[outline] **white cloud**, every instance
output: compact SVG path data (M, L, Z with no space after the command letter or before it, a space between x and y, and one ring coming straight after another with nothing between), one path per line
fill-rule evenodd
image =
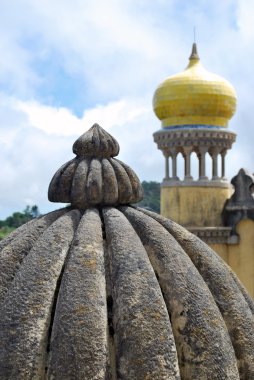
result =
M116 125L121 126L136 119L148 111L148 107L136 104L132 101L123 99L118 101L109 103L105 105L98 105L91 109L85 110L82 117L80 118L73 114L69 109L63 108L57 108L43 105L38 102L32 101L28 102L22 101L16 101L15 107L27 115L30 125L43 131L48 134L62 136L70 136L82 134L96 122L102 125L104 129L110 129Z
M85 130L82 120L77 117L69 110L65 108L56 108L39 104L40 103L33 101L29 102L21 101L17 101L17 109L24 112L27 116L31 126L39 129L50 135L67 136L74 135L80 131Z
M253 42L254 38L254 28L253 19L254 9L254 5L253 1L245 0L239 0L238 3L238 19L237 23L243 38L243 42L247 45Z

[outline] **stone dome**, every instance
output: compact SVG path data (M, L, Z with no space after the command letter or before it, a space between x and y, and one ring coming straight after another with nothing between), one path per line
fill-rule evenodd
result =
M0 243L0 379L82 379L175 380L180 379L219 380L254 379L254 305L248 294L232 271L208 246L181 226L157 214L130 204L142 198L139 180L131 169L119 162L115 165L113 157L117 152L115 140L96 124L73 145L77 157L59 170L53 178L49 191L49 198L60 201L72 202L69 206L37 218L20 227ZM110 181L108 171L114 180Z
M228 122L236 111L236 93L233 87L228 81L217 75L209 72L202 66L197 51L196 44L193 44L192 52L189 64L186 69L182 72L167 78L159 85L155 92L153 99L153 106L155 114L162 122L162 127L168 127L188 125L206 125L223 127L227 127Z

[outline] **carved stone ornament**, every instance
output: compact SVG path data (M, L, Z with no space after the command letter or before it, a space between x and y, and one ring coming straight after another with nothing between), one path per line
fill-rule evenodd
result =
M231 198L226 201L222 214L224 225L232 227L232 233L236 234L236 227L239 222L243 219L249 219L254 220L254 200L253 196L254 182L253 176L248 173L245 169L240 169L238 173L231 181L232 185L234 186L235 190Z
M78 156L66 164L56 173L50 185L49 196L51 200L72 203L67 207L47 214L31 221L16 230L0 243L0 380L43 380L47 379L64 380L202 380L225 380L254 379L254 304L238 279L225 263L205 243L182 227L157 214L127 204L141 198L141 189L138 179L131 169L113 158L119 151L118 143L96 124L74 144L74 151Z
M110 205L135 203L143 199L143 191L139 180L133 170L119 160L112 158L118 155L119 151L119 147L118 143L113 137L97 124L95 124L75 142L73 146L73 152L78 156L62 166L55 174L49 186L48 196L50 201L68 203L83 210L91 206L103 206Z

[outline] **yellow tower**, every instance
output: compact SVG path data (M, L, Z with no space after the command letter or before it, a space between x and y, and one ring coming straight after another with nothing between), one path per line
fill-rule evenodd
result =
M161 185L161 214L172 219L186 227L208 244L230 265L247 288L254 298L254 256L253 252L254 238L254 200L253 196L254 178L242 169L231 181L232 185L225 179L225 156L235 140L236 134L227 130L228 122L236 110L236 93L231 84L224 79L204 69L198 56L196 44L193 46L189 64L183 72L166 78L156 89L153 100L154 113L161 120L162 128L154 134L154 139L165 158L165 177ZM177 164L179 155L183 155L184 163L184 178L179 180ZM193 179L192 170L193 159L198 160L199 174L198 179ZM211 160L212 171L209 176L207 172L207 160Z
M236 135L227 130L228 121L234 114L236 107L236 93L231 84L219 76L204 69L198 56L196 44L194 44L187 68L181 73L166 78L156 89L153 100L154 112L161 121L163 128L154 134L154 139L165 158L165 176L161 188L161 212L163 216L169 217L187 227L222 226L221 211L226 199L231 195L231 185L225 180L225 156L235 140ZM199 179L193 180L191 171L191 155L194 152L199 162ZM179 180L177 172L177 158L180 153L184 159L184 180ZM206 172L206 161L209 157L212 161L211 179ZM218 161L219 155L221 160L221 170L219 170ZM172 173L170 173L170 160L172 165Z

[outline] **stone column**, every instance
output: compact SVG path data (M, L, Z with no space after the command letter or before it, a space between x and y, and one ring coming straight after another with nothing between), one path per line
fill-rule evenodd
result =
M216 148L212 148L211 152L209 152L212 159L212 180L217 180L219 178L218 173L218 158L219 150Z
M206 175L206 166L205 157L208 150L208 148L206 147L199 147L199 180L206 180L209 178Z
M177 155L178 153L176 149L174 148L171 149L172 165L172 178L175 180L179 180L179 177L177 175Z
M169 152L167 151L163 151L163 154L165 158L165 176L164 181L166 181L170 179L169 163Z
M185 162L185 175L184 180L187 181L193 180L193 177L191 175L191 161L190 156L192 152L192 147L183 147L183 155Z
M225 174L225 157L227 153L226 149L225 151L224 149L221 153L221 178L225 180L226 179Z
M201 176L201 156L199 152L198 151L197 156L199 163L199 179Z

